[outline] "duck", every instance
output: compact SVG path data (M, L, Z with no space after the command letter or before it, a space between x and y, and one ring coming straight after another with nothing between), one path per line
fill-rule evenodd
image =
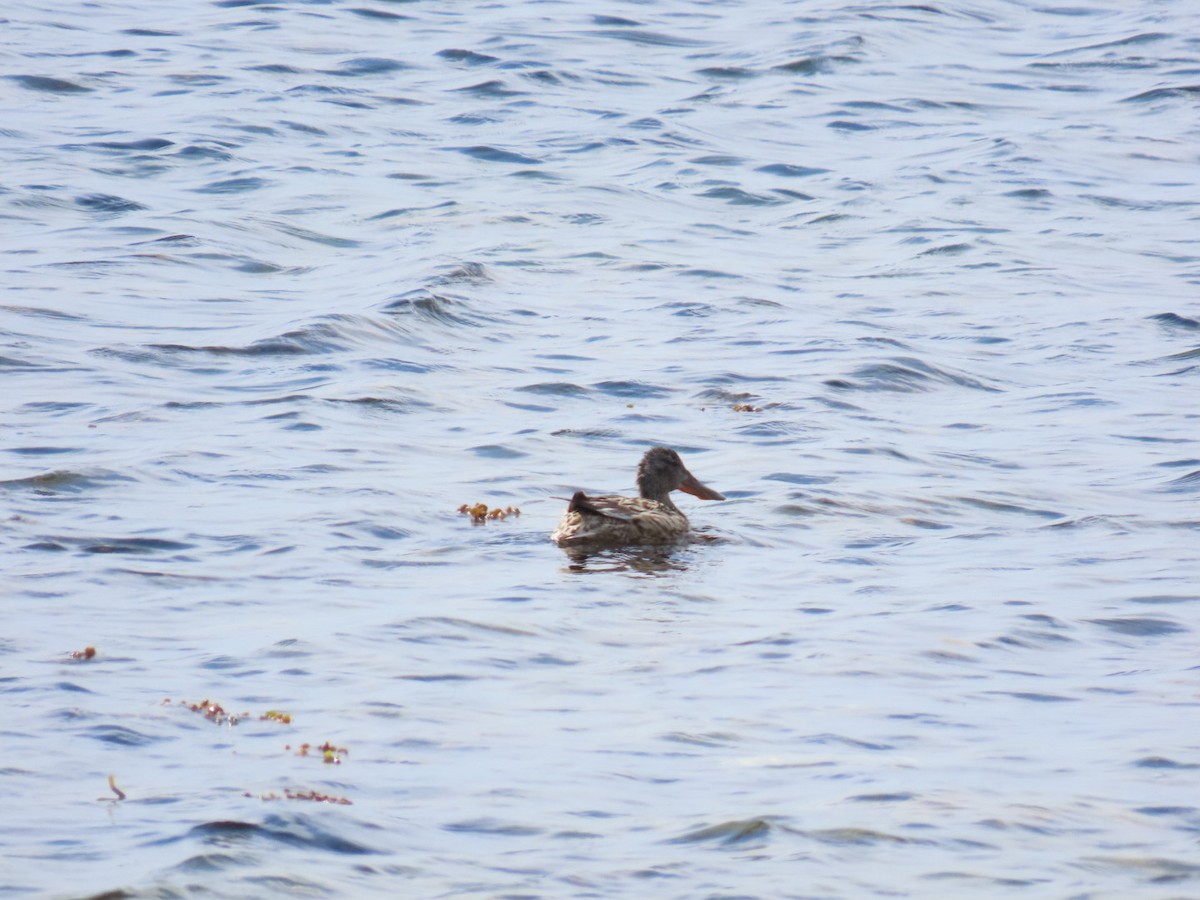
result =
M671 491L680 490L704 500L725 500L724 495L703 484L691 474L675 450L660 446L651 448L644 454L637 471L638 497L611 495L590 496L579 490L571 498L566 511L550 539L561 546L597 545L614 546L676 542L689 532L688 518L670 499Z

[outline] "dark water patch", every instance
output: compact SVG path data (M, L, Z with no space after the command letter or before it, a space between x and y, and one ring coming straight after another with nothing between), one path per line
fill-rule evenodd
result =
M174 552L195 548L194 544L162 539L147 538L71 539L58 538L61 542L74 544L83 552L93 554L122 554L141 555L149 553Z
M1054 196L1052 192L1048 190L1039 188L1024 188L1005 192L1004 196L1014 197L1020 199L1039 199L1049 199Z
M74 322L85 322L89 320L87 316L50 308L10 305L0 304L0 310L5 310L15 314L39 318L57 319ZM39 365L22 361L14 361L4 357L0 357L0 366L9 365L24 367L35 367Z
M744 165L745 161L743 157L727 154L710 154L703 156L694 158L689 160L692 164L723 167L732 167Z
M866 846L882 844L929 844L933 841L919 840L900 836L865 828L844 827L846 828L822 829L803 832L807 837L822 843L843 846Z
M829 173L829 169L788 164L771 164L759 167L755 170L757 171L782 177L797 178Z
M668 841L675 844L714 843L726 846L739 846L747 843L764 841L774 832L781 828L781 820L777 817L757 817L743 820L732 820L694 830Z
M1125 98L1123 102L1152 102L1165 99L1174 99L1195 100L1200 99L1200 85L1183 85L1151 89Z
M461 284L482 285L495 281L482 263L471 261L447 266L430 281L431 284L446 285Z
M41 456L52 456L75 453L81 452L83 448L61 447L13 447L9 448L3 448L3 452L11 453L22 456L40 457Z
M813 75L830 72L837 66L857 62L855 58L842 55L814 55L806 57L801 57L786 63L780 64L773 67L775 71L796 75Z
M11 75L6 77L27 90L55 94L73 94L87 92L91 92L93 89L71 81L54 77L33 75Z
M973 246L968 243L956 243L936 247L925 250L918 254L919 257L934 256L950 256L961 255L971 250Z
M251 176L219 180L192 190L196 193L217 195L224 194L238 194L251 192L265 187L270 183L267 179Z
M571 428L559 429L551 432L551 436L581 438L587 440L614 440L623 438L624 433L614 428L592 427L588 428Z
M232 159L232 153L220 146L210 146L193 144L181 148L174 154L175 158L187 161L228 161Z
M906 802L915 799L916 795L905 792L891 793L865 794L848 797L849 801L854 802L883 803Z
M679 276L712 279L741 279L745 277L741 274L712 269L700 268L692 268L679 271ZM681 338L675 338L672 342L679 340Z
M599 29L585 32L589 35L615 39L646 46L683 47L700 47L707 46L708 42L639 29L620 30L616 29Z
M449 48L436 52L438 57L470 66L486 65L498 61L497 57L469 50Z
M469 147L456 147L446 148L483 161L527 165L540 165L543 161L522 154L486 145L478 145Z
M1171 620L1146 617L1119 617L1115 618L1093 619L1085 620L1093 624L1098 625L1119 634L1134 637L1161 637L1188 631L1191 629Z
M831 744L848 746L855 749L875 751L890 751L895 749L894 745L885 743L864 741L830 733L823 733L804 738L805 743L824 745Z
M0 370L40 370L49 368L41 364L14 357L0 356Z
M1152 315L1148 317L1150 320L1155 321L1164 326L1170 328L1193 331L1194 330L1200 330L1200 320L1184 317L1172 312Z
M1140 768L1186 770L1196 770L1200 769L1200 763L1185 763L1179 762L1170 758L1159 756L1149 756L1134 761L1133 765Z
M492 818L483 818L473 820L444 824L441 829L452 833L479 834L492 836L513 837L525 837L543 834L545 829L534 826L529 826L503 822Z
M738 66L715 66L698 69L696 74L708 78L727 80L743 80L757 77L758 73L753 70Z
M593 24L600 26L639 27L644 26L643 22L638 21L614 15L601 14L597 14L592 16Z
M442 325L467 326L479 326L493 320L471 309L467 301L463 298L446 294L434 293L425 289L415 289L388 303L382 310L391 316L408 317Z
M876 130L876 126L854 121L844 120L834 120L826 124L828 128L844 131L849 131L862 132Z
M66 470L58 470L42 474L15 479L0 481L0 490L31 490L36 493L51 495L58 493L68 493L75 494L114 482L133 483L136 479L106 470L99 469L86 472Z
M998 691L987 691L986 694L1006 696L1027 701L1041 703L1051 703L1078 702L1078 698L1069 697L1060 695L1036 692Z
M976 497L958 496L950 499L981 509L993 512L1006 513L1012 513L1046 519L1063 519L1063 514L1056 511L1035 508L1021 504Z
M591 392L588 388L568 382L542 382L519 387L515 390L550 396L575 397L587 397Z
M712 187L697 196L713 199L721 200L732 205L759 206L776 206L787 202L786 200L762 194L757 194L732 186Z
M411 66L394 59L373 57L352 58L343 62L335 69L325 71L326 74L349 77L355 77L391 73L412 68Z
M1194 816L1198 811L1197 807L1187 806L1154 806L1152 807L1145 807L1135 808L1134 812L1141 814L1155 817L1174 816Z
M172 141L162 138L147 138L138 140L121 142L117 141L105 141L93 142L87 146L119 151L137 151L148 152L162 149L175 145Z
M460 93L472 95L484 99L504 99L526 95L527 92L513 89L507 86L503 80L493 79L453 90L454 93Z
M337 835L316 824L314 819L299 815L291 817L270 815L260 824L232 820L214 821L195 826L189 830L188 837L202 839L205 843L225 847L264 842L274 844L281 844L299 849L351 855L365 855L377 852L368 846ZM172 843L180 838L170 838L157 843Z
M1195 491L1200 490L1200 470L1196 470L1171 480L1163 488L1169 492L1188 493Z
M179 32L145 28L131 28L124 29L119 33L132 36L161 38L164 37L178 37L182 34Z
M270 63L272 64L267 64L253 65L244 67L244 71L255 72L262 72L270 74L289 75L298 75L308 70L302 69L291 65Z
M147 209L143 204L117 196L105 194L90 194L75 198L76 205L84 209L96 212L109 213L121 213Z
M527 456L530 454L503 445L493 444L489 444L469 448L470 451L480 456L492 459L514 459Z
M105 725L103 726L96 726L83 730L83 735L94 740L122 747L143 747L170 740L170 738L152 736L123 726Z
M622 398L641 399L662 398L670 395L674 389L646 383L647 382L617 380L619 381L605 381L594 384L593 388L602 393Z
M450 209L458 206L457 201L450 200L429 206L403 207L389 210L369 217L368 221L384 220L414 213L421 213L441 209ZM392 178L414 180L423 180L426 176L406 175L390 175L386 177Z
M891 361L871 364L856 369L851 375L857 380L843 379L829 379L824 382L827 386L841 390L886 391L913 393L928 391L940 385L949 385L988 392L999 393L1000 389L966 375L940 368L911 357L898 357Z
M413 17L385 10L371 8L353 7L348 9L349 12L360 17L369 19L385 21L412 20Z
M1128 602L1151 605L1168 605L1172 604L1200 602L1200 595L1149 595L1147 596L1140 596L1130 597Z

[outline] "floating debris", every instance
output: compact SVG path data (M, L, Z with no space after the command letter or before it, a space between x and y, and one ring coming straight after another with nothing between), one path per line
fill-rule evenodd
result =
M90 660L94 658L96 654L96 648L93 646L87 646L86 648L80 651L72 651L70 654L70 658L74 660Z
M110 789L115 795L117 801L121 801L125 800L127 796L115 783L115 777L113 774L109 774L108 779L108 785ZM99 798L103 800L108 798Z
M292 721L291 715L277 710L269 710L258 718L262 721L274 721L283 725L290 725Z
M762 407L756 407L750 404L736 404L731 408L736 412L761 412L763 411Z
M302 743L294 753L298 756L307 757L313 752L321 754L324 764L340 765L342 761L341 756L348 755L348 749L335 747L331 742L326 742L318 747L314 747L308 743ZM285 749L291 751L291 745L286 745Z
M198 703L191 703L185 700L179 700L178 705L184 706L193 712L202 713L207 719L215 724L222 725L227 724L231 726L237 725L243 719L250 718L251 714L247 712L236 714L227 712L221 705L206 699ZM171 700L167 699L163 704L169 704Z
M282 796L274 793L260 795L258 799L268 802L282 799L293 800L301 800L342 805L352 805L352 801L347 798L324 794L314 791L295 791L286 787ZM249 798L253 796L249 791L243 795Z
M474 504L464 504L458 508L458 513L470 516L473 524L482 524L489 520L502 520L510 516L519 517L521 513L519 508L511 506L504 508L498 508L490 509L486 503L478 503Z

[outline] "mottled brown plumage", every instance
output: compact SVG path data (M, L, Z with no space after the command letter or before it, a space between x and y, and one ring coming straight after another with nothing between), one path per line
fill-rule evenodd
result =
M688 533L689 524L685 515L670 499L671 490L682 490L701 499L724 500L724 496L699 482L685 467L675 450L656 446L645 454L639 466L637 478L640 497L627 497L615 495L589 496L582 491L576 492L551 539L562 546L599 545L615 546L660 543L678 540Z

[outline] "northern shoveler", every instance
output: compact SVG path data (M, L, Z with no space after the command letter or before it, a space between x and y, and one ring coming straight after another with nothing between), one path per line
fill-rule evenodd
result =
M723 495L699 482L687 469L674 449L655 447L646 452L638 468L637 480L640 497L629 497L613 495L589 496L582 491L576 492L551 539L562 546L593 545L627 545L670 542L683 537L689 529L688 518L670 501L669 492L678 489L705 500L725 500Z

